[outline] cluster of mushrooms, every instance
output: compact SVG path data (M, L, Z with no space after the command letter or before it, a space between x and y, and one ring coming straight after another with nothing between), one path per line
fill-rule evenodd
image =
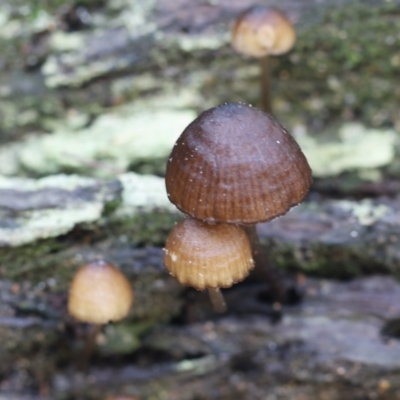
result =
M225 103L204 112L187 127L178 139L167 162L166 187L168 199L187 216L173 228L167 239L164 251L164 263L167 270L182 284L201 290L208 289L212 303L217 311L224 311L226 307L220 289L229 287L245 278L254 266L254 259L257 254L258 237L255 224L269 221L288 212L290 208L300 203L308 192L312 180L310 167L300 148L291 135L267 112L271 113L269 68L267 56L285 53L293 47L295 40L295 32L289 20L279 11L264 6L257 6L251 8L238 17L232 31L232 45L239 53L262 59L262 107L266 112L242 103Z
M266 222L284 214L304 199L311 184L311 170L303 153L291 135L269 114L251 106L241 103L225 103L204 112L187 127L178 139L167 162L166 187L169 200L187 216L174 227L168 236L164 250L164 264L168 271L182 284L201 290L208 289L214 308L218 311L225 311L225 304L219 288L229 287L245 278L254 266L258 238L255 225L260 222ZM128 314L133 302L133 292L129 281L116 266L102 260L88 263L78 270L71 284L68 307L70 314L78 320L94 325L83 360L87 361L101 326L111 321L120 320ZM262 59L262 109L271 113L268 55L282 54L291 49L295 41L295 33L288 19L281 12L262 6L255 6L239 16L232 30L232 45L240 53Z
M245 278L254 265L250 238L256 236L255 224L271 220L286 213L290 208L300 203L308 192L311 182L311 171L306 159L293 137L276 121L269 115L254 107L240 103L226 103L204 112L187 127L177 141L167 162L166 187L169 200L187 216L173 228L167 239L164 252L164 263L168 271L181 283L202 290L208 288L217 310L223 310L222 301L217 299L219 288L225 288Z

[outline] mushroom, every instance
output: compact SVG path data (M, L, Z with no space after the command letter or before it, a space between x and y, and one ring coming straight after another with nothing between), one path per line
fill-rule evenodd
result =
M292 207L300 203L308 192L311 182L311 170L305 157L297 143L287 130L269 115L254 107L240 103L226 103L204 112L187 127L178 139L167 162L166 177L166 187L169 200L185 214L210 223L223 222L242 224L252 224L268 221L286 213Z
M295 140L282 126L269 115L253 107L240 103L226 103L204 112L187 127L178 139L167 162L166 177L166 187L169 200L185 214L208 223L225 223L247 225L248 236L252 239L254 259L259 255L256 245L258 239L255 224L271 220L284 214L304 199L307 194L312 181L311 170L305 157Z
M257 5L243 12L236 20L233 26L231 43L234 49L239 53L248 56L260 58L261 64L261 99L263 111L271 112L270 85L271 78L268 57L270 55L281 55L291 50L295 43L296 39L296 33L291 23L288 19L281 11L265 6Z
M215 309L220 312L225 311L225 304L219 289L229 287L245 278L254 265L250 243L245 231L238 226L230 224L216 224L212 225L192 218L186 218L175 226L168 236L164 250L164 264L169 272L182 284L190 286L200 290L208 289L212 301Z
M81 367L86 364L92 352L95 340L103 325L111 321L117 321L127 316L133 303L133 292L130 283L124 274L115 266L102 260L98 260L83 265L76 273L70 286L68 302L68 310L70 315L82 322L93 324L94 326L88 340L85 352L83 357Z

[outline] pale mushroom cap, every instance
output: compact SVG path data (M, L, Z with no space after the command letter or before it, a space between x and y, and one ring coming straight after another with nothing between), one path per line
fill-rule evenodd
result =
M117 321L127 316L133 302L133 292L130 283L123 273L117 267L103 261L97 261L86 264L78 270L74 277L70 287L68 306L69 313L75 318L83 322L95 324L104 324L110 321Z
M237 19L232 30L232 45L236 51L242 54L255 57L263 57L267 55L278 55L286 53L294 46L296 39L296 33L291 23L283 13L277 10L268 7L260 6L255 6L241 14Z
M236 225L224 224L211 225L191 218L187 218L176 225L168 236L164 251L164 263L167 269L181 284L193 287L200 290L211 288L229 287L245 278L254 265L249 239L243 229Z

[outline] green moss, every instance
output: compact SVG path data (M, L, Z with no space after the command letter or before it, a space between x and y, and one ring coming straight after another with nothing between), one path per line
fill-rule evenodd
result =
M398 17L399 5L397 1L389 2L380 2L374 5L368 5L360 1L325 10L321 20L317 23L300 26L298 30L298 40L294 51L289 55L275 59L275 69L282 80L279 86L280 96L288 102L290 108L302 109L306 118L328 122L338 117L351 118L357 117L376 127L395 121L400 93L397 83L400 60L400 21Z
M41 271L47 270L50 268L54 268L54 255L52 258L51 254L55 254L65 248L63 244L54 239L46 239L48 240L37 241L36 243L18 247L19 248L0 248L0 278L15 279L33 275L41 277ZM36 281L40 281L39 277Z
M33 282L39 282L45 280L50 276L56 276L60 287L66 287L76 269L88 258L93 257L93 253L97 251L107 255L108 249L117 248L124 246L132 247L139 246L163 246L168 233L181 216L164 210L157 210L151 213L139 213L132 217L121 220L117 220L95 226L79 227L66 235L56 238L39 240L34 243L22 246L10 248L0 248L0 278L16 280L28 279Z
M148 214L139 214L124 222L122 227L118 221L114 227L120 232L123 232L126 236L126 240L134 245L147 246L152 245L159 246L163 246L169 232L176 222L183 218L179 213L171 213L171 211L158 210L153 213L150 220ZM110 225L111 229L113 224Z
M343 279L350 278L374 272L381 273L387 269L383 262L378 264L375 257L368 262L365 246L355 245L343 246L343 244L337 245L315 244L302 247L301 246L295 247L291 244L283 243L275 241L269 241L265 243L271 258L276 265L283 269L296 270L301 270L309 275Z
M130 322L126 323L122 322L117 324L109 325L104 329L104 338L97 350L103 355L117 355L129 354L131 353L140 347L141 343L140 337L154 327L154 322Z

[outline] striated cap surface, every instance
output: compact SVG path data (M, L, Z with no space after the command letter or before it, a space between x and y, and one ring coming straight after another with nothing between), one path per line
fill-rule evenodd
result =
M133 300L133 293L130 283L123 273L116 267L104 261L96 261L86 264L80 268L75 275L71 284L70 289L68 303L68 312L75 318L83 322L95 324L104 324L110 321L116 321L122 319L129 313Z
M166 181L167 193L171 202L184 213L198 219L210 222L224 222L244 224L252 224L269 220L286 213L289 209L303 200L308 191L312 181L310 167L300 148L292 136L277 122L267 114L253 107L238 103L227 103L206 111L189 125L178 139L167 162Z
M164 251L164 263L167 269L181 284L191 286L200 290L211 288L229 287L245 278L253 267L253 260L249 240L243 229L235 225L223 224L211 225L191 218L187 218L176 225L170 233L167 239Z
M254 6L240 15L235 22L232 31L232 38L231 42L234 49L238 52L245 55L256 57L262 57L268 55L279 55L287 52L294 46L296 39L295 31L291 23L283 13L275 9L263 6Z

